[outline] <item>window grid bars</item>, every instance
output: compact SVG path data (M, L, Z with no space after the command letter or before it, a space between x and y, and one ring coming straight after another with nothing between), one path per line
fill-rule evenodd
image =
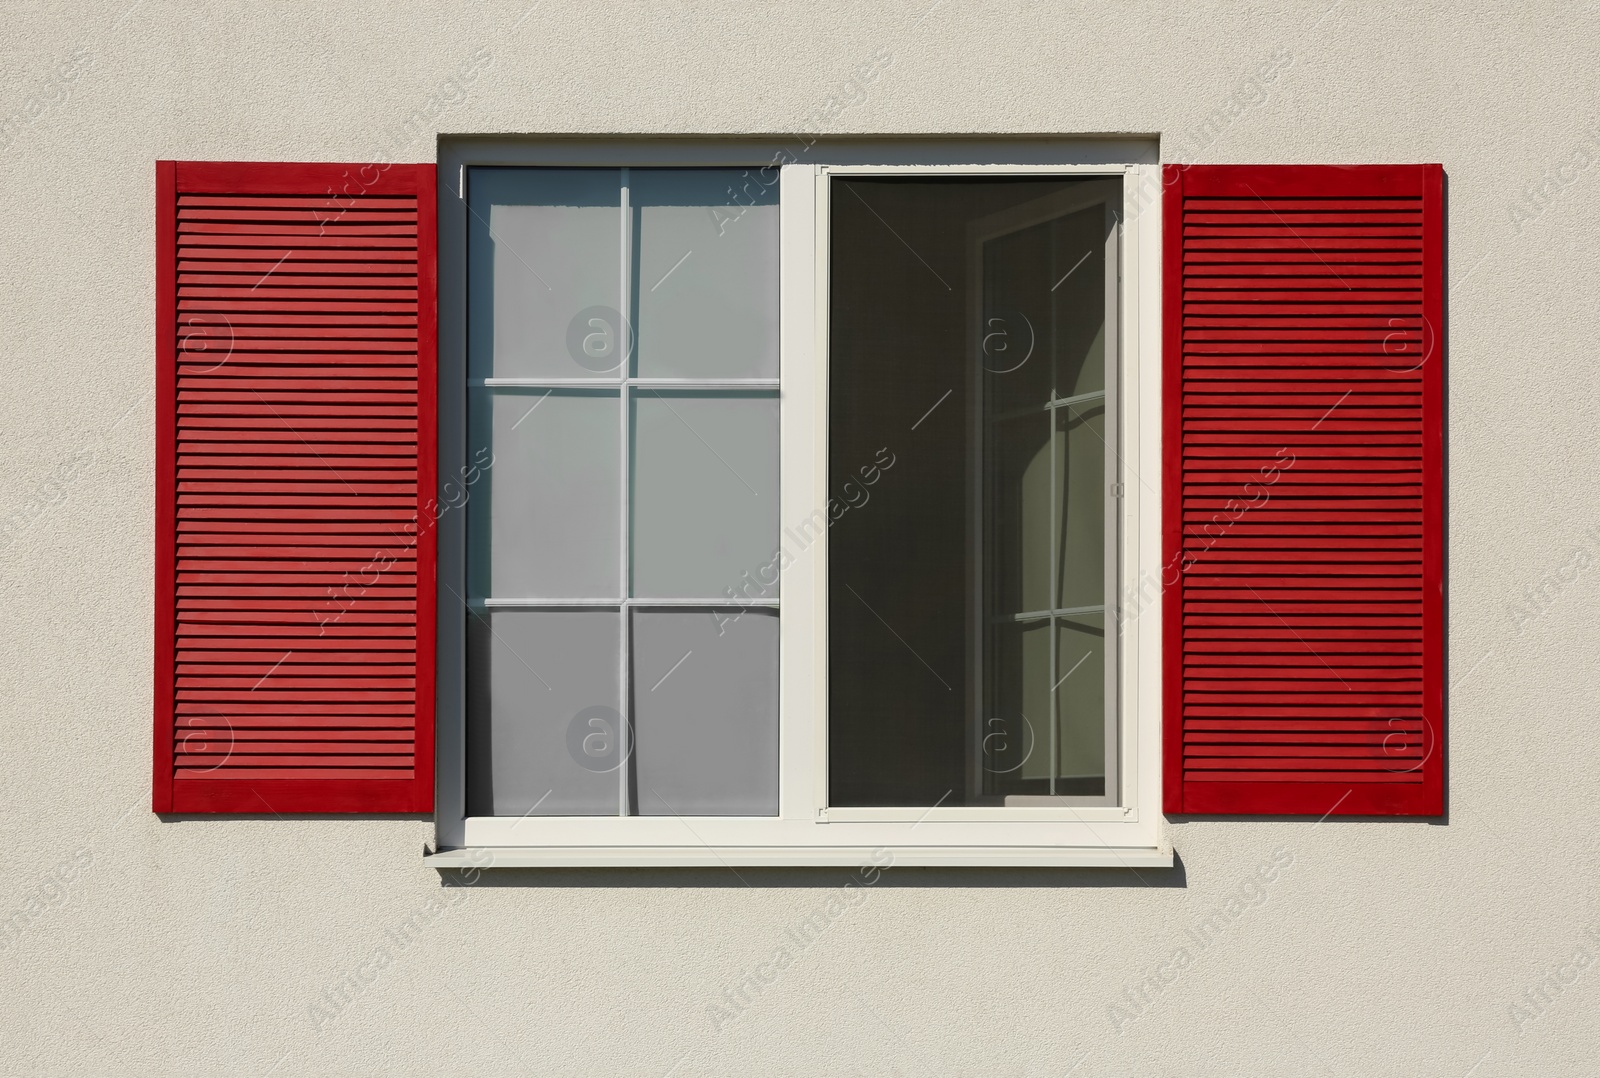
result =
M540 610L613 610L619 612L619 716L618 817L634 816L634 763L631 750L633 716L632 611L636 609L720 610L779 609L779 598L733 599L722 597L637 598L632 596L632 406L637 391L686 390L715 391L779 391L780 378L703 378L635 377L635 342L633 330L633 241L630 169L623 166L620 171L619 307L622 314L618 333L619 377L564 378L560 377L487 377L466 380L469 387L493 390L542 389L549 393L564 390L597 390L617 397L619 404L619 443L621 470L619 514L620 531L618 577L621 596L613 598L480 597L467 600L470 608Z
M1060 602L1060 559L1061 537L1065 522L1061 518L1057 453L1059 426L1054 410L1045 407L1049 428L1050 498L1049 528L1050 532L1050 555L1049 594L1052 607ZM1048 793L1052 796L1056 795L1060 756L1058 747L1060 716L1058 692L1058 621L1053 617L1048 620L1049 706L1049 744ZM1052 402L1060 371L1054 337L1054 318L1052 318L1052 338L1050 352L1050 381ZM1056 247L1051 244L1050 257L1053 277L1059 268L1055 258Z
M991 417L993 422L1001 422L1038 415L1042 412L1051 412L1063 408L1071 408L1084 404L1105 402L1108 391L1100 390L1067 397L1052 396L1048 401L1041 405L1010 410Z
M615 599L555 598L524 598L487 598L468 600L472 606L488 609L587 609L618 610L626 608L655 609L676 609L689 608L700 610L763 608L776 609L780 600L767 598L738 600L695 598L636 598L632 597Z
M476 388L581 389L611 390L622 386L641 389L762 390L777 390L781 384L777 378L727 379L663 378L646 378L627 376L616 379L589 378L585 379L547 378L489 378L469 380L469 386Z
M631 388L625 378L633 371L632 294L632 230L629 167L620 168L620 259L620 268L618 345L623 379L619 388L620 496L619 586L622 597L631 596L631 489L633 477L631 454ZM631 662L632 618L631 609L624 604L619 614L620 630L619 655L618 816L632 816L630 797L633 770L632 751L633 702Z

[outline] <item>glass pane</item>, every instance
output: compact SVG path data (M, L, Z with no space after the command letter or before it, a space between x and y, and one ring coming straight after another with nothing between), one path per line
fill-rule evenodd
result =
M469 442L476 460L489 462L468 492L469 590L477 597L514 598L620 598L620 402L616 391L480 390L470 393Z
M637 324L636 364L639 377L751 378L777 377L779 284L777 170L709 169L634 169L629 174L636 258L633 283Z
M622 366L620 170L607 169L477 168L470 173L468 226L469 230L469 375L473 377L618 377Z
M704 394L639 390L634 399L633 527L632 566L633 594L641 597L727 599L747 572L756 579L773 563L778 549L778 400L774 394L736 393Z
M986 486L991 506L991 548L986 559L992 568L992 611L1010 613L1050 609L1053 491L1050 426L1051 414L1042 410L994 424Z
M1108 517L1106 389L1117 372L1108 334L1116 309L1116 221L1123 185L1119 179L1051 177L838 177L830 181L828 490L842 493L880 453L890 461L863 507L846 509L828 526L829 802L835 805L995 805L1030 796L1105 796L1104 764L1089 762L1105 741L1103 706L1091 731L1092 701L1069 699L1064 719L1052 721L1052 702L1116 665L1105 644L1058 688L1055 683L1086 650L1064 650L1063 608L1100 607L1113 572L1106 562Z
M1106 204L1096 204L1088 208L1052 221L1051 267L1048 275L1053 282L1049 326L1050 351L1056 396L1065 398L1105 390L1105 335L1107 307L1105 265L1108 210Z
M1059 524L1058 607L1104 605L1106 484L1105 479L1105 404L1101 401L1055 409L1056 437Z
M1037 406L1054 396L1063 398L1105 390L1105 265L1108 210L1104 202L1016 229L986 241L983 247L983 321L979 346L990 406L994 415ZM1050 213L1048 201L1036 212Z
M641 815L777 815L778 766L778 620L775 610L746 609L690 612L634 610L633 675L636 804Z
M1105 615L1091 614L1058 620L1057 697L1059 716L1056 793L1066 795L1100 796L1105 790Z
M999 236L986 242L983 248L982 314L980 353L986 380L987 402L993 414L1041 407L1051 398L1053 369L1051 348L1052 272L1057 266L1055 232L1050 222Z
M1004 623L994 627L988 680L991 704L983 726L981 748L985 787L990 794L1050 794L1049 780L1051 763L1050 650L1049 621L1042 620L1024 623Z
M615 815L620 805L618 677L621 615L615 611L497 611L468 615L467 743L468 815Z

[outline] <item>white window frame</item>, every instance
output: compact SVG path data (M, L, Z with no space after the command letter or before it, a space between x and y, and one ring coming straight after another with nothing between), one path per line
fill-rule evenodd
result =
M843 808L827 805L827 531L780 575L779 814L775 817L465 817L464 645L457 618L464 512L440 518L440 591L437 852L427 859L436 866L858 865L886 853L896 865L1162 867L1173 863L1160 817L1160 611L1156 601L1123 613L1119 668L1119 804L1106 806ZM779 177L781 285L780 526L796 524L827 504L828 181L838 175L1057 175L1123 178L1120 313L1121 468L1119 594L1139 595L1139 581L1160 580L1160 172L1154 140L839 141L790 140L445 140L440 146L440 476L446 480L464 455L464 423L454 414L464 400L466 208L458 193L468 168L483 165L749 167L752 178Z

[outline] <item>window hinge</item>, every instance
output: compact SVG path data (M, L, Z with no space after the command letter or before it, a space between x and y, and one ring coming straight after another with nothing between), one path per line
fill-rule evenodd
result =
M1111 496L1115 498L1123 498L1125 491L1125 486L1123 482L1118 482L1111 485L1110 492Z
M828 809L824 807L817 810L817 821L820 823L828 823Z

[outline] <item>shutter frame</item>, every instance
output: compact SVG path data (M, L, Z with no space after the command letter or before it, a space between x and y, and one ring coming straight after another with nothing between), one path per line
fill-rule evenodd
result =
M1168 165L1164 167L1163 490L1163 737L1164 809L1169 814L1438 816L1444 812L1445 700L1444 543L1444 319L1443 168L1438 164L1339 166L1301 165ZM1194 341L1185 325L1185 256L1202 248L1186 235L1186 206L1195 198L1233 198L1267 203L1297 199L1416 198L1419 210L1421 335L1417 364L1419 397L1413 414L1420 433L1418 592L1421 646L1414 665L1418 673L1422 743L1420 764L1401 757L1376 781L1305 781L1263 778L1219 782L1190 767L1186 753L1192 731L1185 677L1186 643L1199 635L1185 626L1189 566L1184 561L1185 466L1192 447L1184 441L1185 350ZM1311 758L1311 749L1278 749L1273 754ZM1388 718L1361 719L1381 734ZM1379 742L1383 753L1402 743L1387 735ZM1339 537L1347 549L1359 549L1360 536ZM1387 336L1373 355L1394 355ZM1348 372L1323 379L1362 384ZM1235 691L1249 688L1250 676L1229 683ZM1337 709L1338 692L1324 698Z
M436 170L433 164L356 164L157 161L156 166L156 418L154 714L152 805L155 812L211 814L347 813L431 813L434 799L434 722L436 666L436 447L437 443ZM385 724L411 740L411 763L405 769L389 758L366 769L394 772L394 777L364 778L332 770L321 776L303 766L261 767L252 772L280 770L285 776L228 777L224 763L208 769L208 777L180 773L179 574L179 200L182 195L249 196L293 195L325 200L328 210L307 210L309 222L335 222L364 199L401 195L414 199L416 296L415 366L399 365L400 378L415 374L415 441L389 441L403 470L415 458L414 593L400 593L414 612L415 648L410 665L400 664L394 673L415 678L409 713L391 715ZM274 723L288 740L297 732L333 733L317 727L316 710L344 679L328 678L328 689L316 685L286 710L306 717ZM342 751L351 763L376 750L371 741L349 740ZM335 299L322 301L312 322L332 323L340 313ZM365 558L397 544L374 538L371 550L345 540ZM301 380L333 372L333 366L312 361ZM340 351L338 334L329 333L324 355ZM228 759L232 760L237 731L223 714L230 735ZM317 626L316 615L308 610L308 627ZM350 443L358 452L374 441ZM300 300L283 300L290 312ZM278 506L295 507L279 495Z

